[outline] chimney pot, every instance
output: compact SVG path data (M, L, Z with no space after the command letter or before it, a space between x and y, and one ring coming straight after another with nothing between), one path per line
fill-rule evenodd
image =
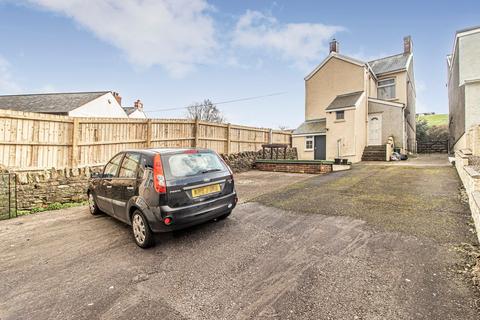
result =
M122 105L121 102L122 102L122 98L119 94L118 92L112 92L112 94L120 106Z
M408 54L412 53L413 49L413 42L412 44L411 36L405 36L403 40L404 46L404 54Z
M339 53L339 43L334 37L330 43L330 53L333 52Z
M140 99L138 99L134 102L134 106L136 110L137 109L141 111L143 110L143 104Z

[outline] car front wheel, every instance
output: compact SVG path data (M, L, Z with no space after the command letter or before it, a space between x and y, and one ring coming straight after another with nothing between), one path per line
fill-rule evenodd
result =
M147 222L143 214L137 209L132 216L132 229L135 241L138 246L142 248L146 248L151 247L154 243L154 239L153 234L149 227Z
M92 215L97 215L101 213L101 212L98 207L95 200L94 196L92 192L89 192L88 195L88 200L89 210Z

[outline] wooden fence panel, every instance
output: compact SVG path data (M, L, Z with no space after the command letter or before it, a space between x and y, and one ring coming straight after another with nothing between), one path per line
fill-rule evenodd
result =
M121 150L151 147L198 147L209 148L221 153L234 153L246 151L256 151L261 149L261 145L267 143L285 143L290 145L291 133L261 128L224 124L201 122L183 119L143 119L79 118L12 111L8 110L0 110L0 164L9 168L24 169L32 169L59 168L105 164L110 158Z

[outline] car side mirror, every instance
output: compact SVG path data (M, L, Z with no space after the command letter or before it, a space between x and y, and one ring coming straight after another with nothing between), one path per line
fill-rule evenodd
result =
M91 178L102 178L103 176L103 174L102 173L94 172L92 173L91 174Z

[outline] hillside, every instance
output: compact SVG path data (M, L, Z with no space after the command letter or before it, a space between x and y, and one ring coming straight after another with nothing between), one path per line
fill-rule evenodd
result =
M433 115L418 116L417 118L418 120L423 119L425 119L427 122L429 126L435 126L448 125L448 114L435 114Z

